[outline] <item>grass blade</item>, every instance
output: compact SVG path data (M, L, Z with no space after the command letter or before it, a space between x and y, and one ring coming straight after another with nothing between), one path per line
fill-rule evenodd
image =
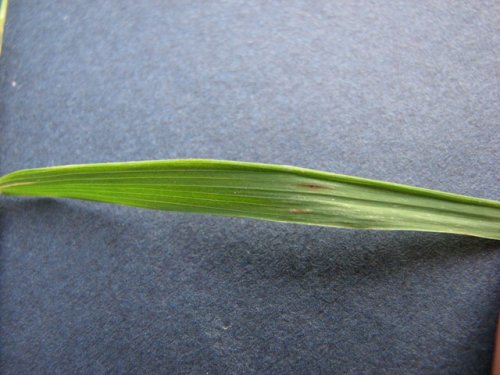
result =
M251 218L284 222L361 229L413 230L463 234L500 240L500 202L426 189L295 167L266 164L198 159L151 161L62 166L16 171L0 178L0 193L8 195L71 198L127 205L143 208Z
M2 49L2 45L4 29L7 14L8 0L3 0L0 6L0 57L1 55Z

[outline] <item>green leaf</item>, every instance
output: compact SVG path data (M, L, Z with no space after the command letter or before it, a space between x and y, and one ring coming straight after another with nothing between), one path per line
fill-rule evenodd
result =
M456 233L500 240L500 202L396 184L288 166L215 160L187 159L176 160L132 162L61 166L17 171L0 178L0 193L9 195L72 198L111 203L153 209L250 218L293 223L363 229L411 230Z
M0 6L0 54L1 56L2 49L2 45L4 29L6 19L8 3L8 0L3 0Z

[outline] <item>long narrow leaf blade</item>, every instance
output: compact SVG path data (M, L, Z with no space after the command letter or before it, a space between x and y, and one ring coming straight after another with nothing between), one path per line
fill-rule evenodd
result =
M288 166L215 160L187 159L179 160L149 161L62 166L16 171L0 178L0 193L9 195L72 198L133 206L142 208L250 218L293 223L363 229L413 230L456 233L500 240L500 202L408 186Z

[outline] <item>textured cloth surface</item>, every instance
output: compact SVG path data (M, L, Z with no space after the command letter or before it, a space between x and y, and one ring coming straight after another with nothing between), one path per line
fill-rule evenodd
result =
M499 14L495 1L446 2L442 1L157 1L46 1L11 1L0 63L0 170L4 173L23 168L73 163L202 157L288 164L403 183L500 200L498 80ZM500 295L500 242L443 234L407 232L355 231L153 211L67 200L3 198L0 202L0 370L1 374L211 373L488 374Z

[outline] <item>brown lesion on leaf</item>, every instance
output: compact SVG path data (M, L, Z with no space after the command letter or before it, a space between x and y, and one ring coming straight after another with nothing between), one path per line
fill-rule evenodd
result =
M305 208L307 209L289 209L289 212L295 214L305 214L310 213L313 211L310 209Z
M313 190L324 189L330 189L330 187L316 183L302 183L297 185L299 186L297 187L305 188Z

